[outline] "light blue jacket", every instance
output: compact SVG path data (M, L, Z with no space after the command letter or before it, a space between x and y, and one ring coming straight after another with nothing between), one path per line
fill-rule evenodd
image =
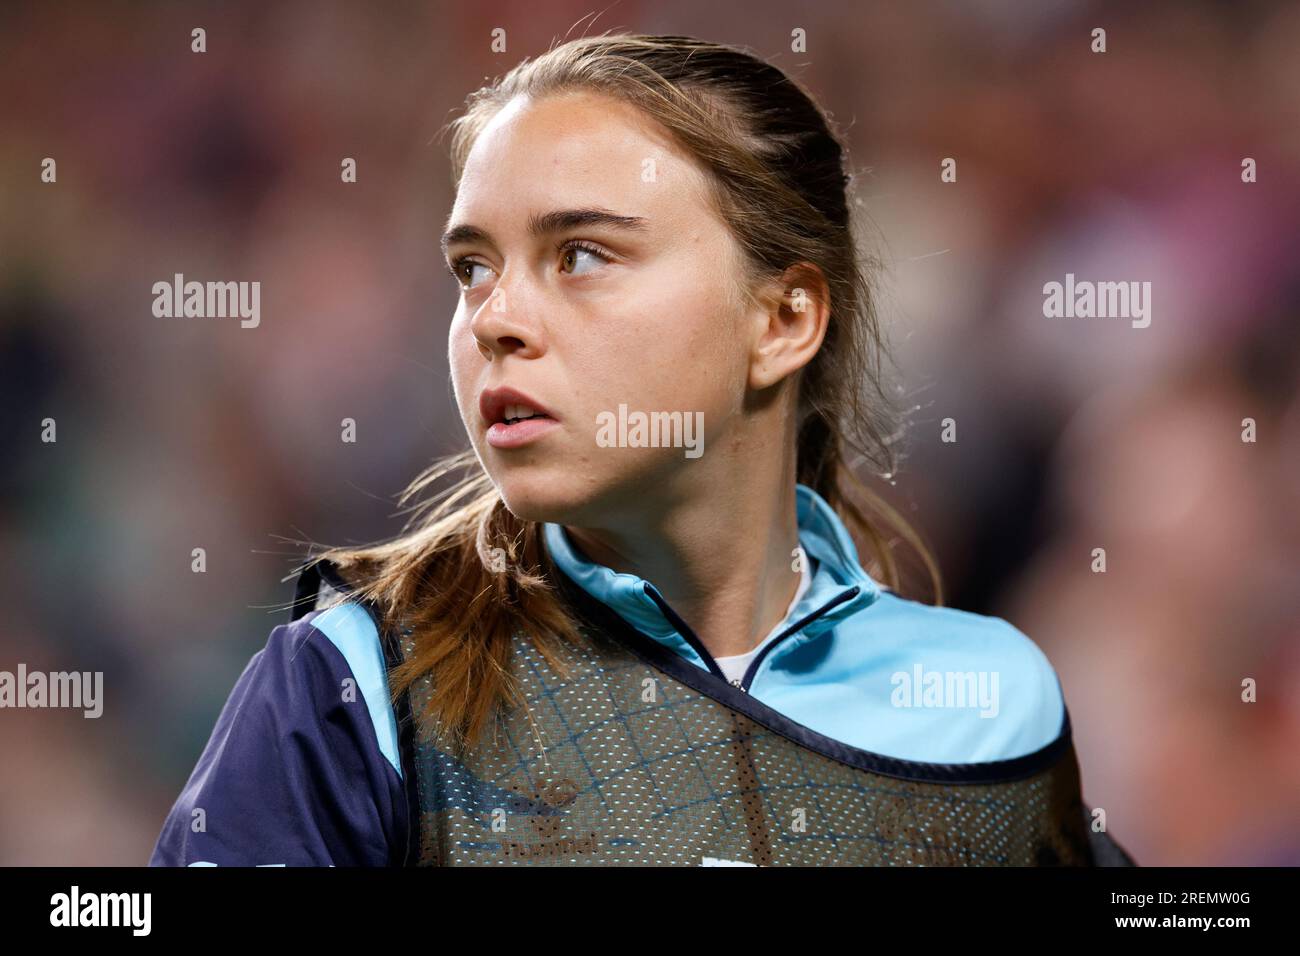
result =
M399 724L388 694L385 653L373 617L359 602L346 600L273 628L265 648L254 655L232 691L193 773L169 814L149 862L155 865L400 865L412 859L414 788L399 742ZM906 601L868 578L847 532L835 512L808 487L797 485L799 540L813 571L812 585L753 661L741 683L750 695L796 724L872 754L923 763L966 764L1006 760L1033 754L1059 739L1068 728L1058 679L1040 649L1005 620ZM697 682L726 681L707 651L650 581L590 562L575 550L561 525L546 524L543 541L560 571L647 636L678 655ZM304 573L299 585L314 596L318 583ZM200 808L208 824L201 830L191 825Z
M1014 758L1032 753L1055 741L1064 732L1065 706L1057 676L1041 649L1006 620L906 600L874 581L862 568L854 545L839 515L810 486L796 484L796 510L801 549L812 559L813 584L751 663L741 686L751 695L796 722L857 748L906 760L939 763L974 763ZM559 524L544 525L544 542L553 560L567 576L635 627L694 664L725 679L687 623L680 620L652 583L634 574L616 572L581 555Z

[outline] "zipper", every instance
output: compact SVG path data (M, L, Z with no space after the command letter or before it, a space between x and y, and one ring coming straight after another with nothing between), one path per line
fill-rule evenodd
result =
M653 586L646 581L643 585L644 591L659 607L672 626L685 638L688 643L704 661L710 672L721 679L726 680L724 673L695 633L686 623L667 603Z
M753 680L761 663L777 645L835 607L855 597L862 589L856 585L841 593L820 608L810 613L771 641L759 652L746 670L739 685L741 690L748 693Z
M699 638L689 626L667 603L652 585L647 582L643 585L645 593L655 602L667 619L702 659L711 673L745 693L749 693L753 678L762 662L776 646L833 608L855 597L862 589L856 585L841 593L819 608L811 612L771 640L750 663L741 679L729 680Z

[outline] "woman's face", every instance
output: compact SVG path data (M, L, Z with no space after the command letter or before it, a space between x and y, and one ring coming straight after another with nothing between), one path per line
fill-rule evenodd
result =
M449 357L457 403L477 455L512 512L524 519L597 526L686 491L735 440L730 433L744 405L753 328L732 292L742 251L706 198L704 173L633 107L599 94L573 92L533 101L519 97L499 112L479 136L468 158L448 225L446 252L462 291L449 334ZM635 413L674 412L687 427L677 447L633 447L631 438L619 445L620 404L630 425ZM504 387L525 394L550 417L520 424L493 423L512 408L482 414L481 394Z

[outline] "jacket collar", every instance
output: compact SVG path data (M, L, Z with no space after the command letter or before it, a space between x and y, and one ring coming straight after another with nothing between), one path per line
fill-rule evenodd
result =
M829 504L809 486L796 483L796 514L800 546L816 561L812 583L802 599L791 610L782 625L782 631L810 617L796 633L785 638L771 652L772 657L782 655L812 639L875 602L883 590L861 567L855 546L843 522ZM651 582L635 574L617 571L592 561L577 551L562 525L547 522L543 527L543 537L548 553L558 568L590 595L608 606L636 629L702 666L708 667L692 645L663 612L663 597Z

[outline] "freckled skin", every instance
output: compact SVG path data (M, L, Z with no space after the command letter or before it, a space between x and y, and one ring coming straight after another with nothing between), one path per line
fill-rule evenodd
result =
M480 264L457 309L449 334L449 354L458 405L476 452L512 510L521 517L565 523L604 523L631 509L644 510L648 495L670 494L690 468L703 472L711 447L725 448L744 439L732 431L743 400L750 365L743 315L726 312L725 270L735 269L741 254L726 226L705 199L703 173L671 141L667 134L633 108L606 97L569 93L535 102L516 100L495 117L470 153L450 221L483 227L496 243L453 246L451 256L470 255ZM704 459L687 461L681 448L602 448L596 444L598 413L616 412L621 401L632 411L704 412ZM561 424L537 443L514 450L488 446L477 404L480 390L504 384L519 388L550 409ZM528 213L594 207L647 219L650 226L637 236L598 226L538 239L525 234ZM576 266L556 247L568 238L586 239L623 257L608 263L579 251ZM642 181L644 159L654 158L655 182ZM494 311L489 297L495 287L505 298L505 311Z
M809 309L789 308L791 287L826 289L819 270L770 278L757 290L758 304L740 306L733 291L743 263L742 249L707 197L705 172L637 108L601 94L572 92L535 101L520 98L505 106L484 129L469 155L449 224L479 226L491 239L451 244L448 257L473 263L461 272L462 293L449 333L449 356L457 402L475 451L511 511L524 519L561 523L589 559L651 580L715 655L744 653L781 619L799 581L788 558L797 542L794 499L797 374L819 350L830 316L824 295ZM598 446L598 414L617 413L620 402L631 412L703 412L703 455L688 459L681 447L638 448ZM483 388L515 386L549 410L559 422L533 443L509 450L489 446L477 403ZM527 235L528 217L556 210L593 209L647 220L639 234L593 225L542 238ZM581 239L614 256L611 261L563 245ZM644 181L645 159L654 159L654 181Z

